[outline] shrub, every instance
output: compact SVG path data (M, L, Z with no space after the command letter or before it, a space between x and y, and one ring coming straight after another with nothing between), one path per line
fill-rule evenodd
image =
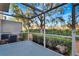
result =
M43 36L40 35L38 36L34 34L33 35L33 41L42 45L43 45Z
M28 33L20 33L20 38L21 36L20 40L23 41L28 39Z
M71 53L72 48L71 50L72 43L71 39L59 37L49 36L47 36L46 39L46 46L51 49L57 51L56 46L59 45L63 45L67 47L68 48L66 54L66 55L70 55ZM43 37L44 36L40 35L33 34L33 41L39 44L43 44Z
M72 32L71 31L73 30L70 29L69 31L68 29L64 30L51 29L46 29L46 34L54 34L63 35L70 36ZM35 33L40 33L40 29L29 29L29 31L34 33L37 32ZM76 34L79 35L79 30L76 30ZM28 30L24 31L27 32L28 32Z

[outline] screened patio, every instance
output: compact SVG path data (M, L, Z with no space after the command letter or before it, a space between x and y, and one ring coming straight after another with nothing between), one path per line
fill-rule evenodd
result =
M15 3L13 4L9 4L9 11L7 12L0 11L0 15L2 16L2 19L7 20L18 22L21 22L22 24L22 31L17 35L21 36L18 41L18 42L9 43L3 44L0 45L0 55L6 55L4 56L10 55L27 56L61 56L66 55L70 56L73 55L71 56L79 55L79 18L78 20L79 14L79 4L63 3ZM1 31L0 31L3 35L5 33ZM3 30L2 28L1 30Z

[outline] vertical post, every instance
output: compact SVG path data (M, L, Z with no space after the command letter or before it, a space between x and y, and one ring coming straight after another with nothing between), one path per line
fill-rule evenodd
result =
M44 15L44 47L46 47L46 40L45 29L45 13Z
M1 39L1 33L2 29L1 18L0 20L0 41Z
M76 5L72 4L72 56L75 56L76 54L75 55L76 51L76 46L75 48L76 44L75 40L76 34L75 23L76 23L75 16L75 6Z
M28 27L28 41L29 39L29 25Z

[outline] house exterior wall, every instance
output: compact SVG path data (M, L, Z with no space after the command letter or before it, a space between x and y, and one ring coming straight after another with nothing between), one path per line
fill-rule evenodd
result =
M0 20L0 33L6 33L15 34L19 34L21 32L22 28L22 23L18 22L16 22L5 20Z

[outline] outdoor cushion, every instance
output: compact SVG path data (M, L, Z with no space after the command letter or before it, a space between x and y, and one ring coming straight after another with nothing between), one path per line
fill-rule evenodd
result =
M1 40L4 40L9 38L9 34L1 34Z
M12 43L17 41L17 35L10 35L9 39L9 43Z

